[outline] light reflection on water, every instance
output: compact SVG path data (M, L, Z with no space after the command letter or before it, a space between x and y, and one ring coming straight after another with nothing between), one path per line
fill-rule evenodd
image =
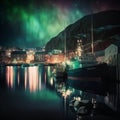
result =
M13 88L14 81L14 77L13 79L14 75L13 71L14 71L12 66L7 66L6 69L6 75L7 85L12 88Z
M45 88L46 87L46 83L50 84L52 87L54 83L52 82L54 81L52 77L51 76L51 68L48 66L49 67L37 66L22 67L18 66L6 66L6 71L5 69L6 73L6 81L8 88L17 88L21 87L25 89L25 90L29 90L30 92L34 92L39 91Z
M5 83L5 88L7 84L7 88L14 90L17 90L22 88L22 91L26 91L26 93L34 93L34 95L40 98L46 99L46 96L48 96L48 98L53 98L54 94L57 90L57 92L62 91L64 86L62 86L60 87L61 84L57 84L55 78L54 80L52 76L52 72L54 68L55 67L49 66L31 66L27 67L23 66L7 66L3 68L2 67L0 71L1 79L3 79L3 82L2 82L0 81L2 83L1 86ZM97 96L91 93L87 93L80 90L75 90L77 89L71 88L74 89L73 96L78 96L78 95L84 98L84 99L88 99L91 100L92 98L92 96ZM71 87L67 86L67 90L68 89ZM5 81L7 82L4 83L4 80ZM65 84L65 88L66 90L66 86ZM82 94L79 93L82 92ZM101 98L103 98L102 96ZM52 89L52 92L51 91ZM52 97L51 95L52 94Z
M34 91L38 90L40 87L41 89L41 87L39 83L41 83L41 78L40 80L38 74L39 70L38 72L38 67L34 66L32 67L28 67L28 69L25 69L25 77L26 77L24 81L25 83L24 82L25 87L26 88L24 89L29 88L31 92Z
M23 111L24 114L30 118L31 118L30 110L31 111L32 110L36 113L37 110L42 111L42 113L45 113L50 114L48 117L48 119L51 115L51 112L57 116L60 116L57 118L52 116L51 118L55 120L66 118L68 120L67 117L70 120L74 120L72 117L71 112L69 113L67 106L69 102L69 100L73 99L75 97L81 97L82 99L86 99L91 100L92 96L94 96L94 93L93 95L86 93L81 92L83 91L72 89L74 88L68 89L71 90L71 95L68 95L67 92L65 84L62 85L64 86L60 86L59 83L57 86L55 85L53 77L51 77L51 75L53 68L49 66L31 66L27 67L19 66L7 66L3 68L0 68L0 78L6 81L5 83L9 89L15 89L15 92L8 92L9 90L6 92L6 91L0 94L1 98L0 110L2 110L3 111L3 115L7 113L8 117L11 113L11 108L13 113L15 112L18 113L20 116L19 111L19 110ZM58 94L62 96L60 98L58 95L57 93L56 95L56 91L51 91L48 89L47 88L49 87L54 89L54 87L58 88L57 90L60 94ZM37 116L41 118L40 113L41 112L38 112ZM95 99L101 99L98 101L101 101L103 99L98 96L99 97ZM17 91L18 88L20 88L20 91ZM0 82L3 86L4 81L3 84L0 80ZM4 108L8 108L5 111L4 110ZM14 118L14 114L12 117ZM32 116L33 118L35 117L33 116ZM63 94L60 93L65 93ZM22 87L22 91L21 89ZM57 110L57 114L56 112Z
M54 83L52 78L51 80L52 67L48 66L28 66L30 67L22 66L0 66L0 111L2 111L0 115L2 115L3 118L11 119L31 119L35 120L37 118L42 120L51 119L57 120L60 118L61 120L64 118L63 103L62 98L59 96L58 95L54 89ZM47 114L46 115L46 116L43 115ZM55 117L54 115L55 113Z

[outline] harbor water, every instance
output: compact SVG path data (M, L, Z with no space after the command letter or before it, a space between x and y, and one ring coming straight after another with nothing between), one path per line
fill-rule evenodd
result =
M91 101L94 96L99 102L103 101L104 97L102 96L86 93L79 90L77 90L68 86L66 86L66 82L64 82L61 77L59 80L54 77L52 72L54 71L54 66L46 66L42 65L30 66L24 66L20 65L22 66L0 66L0 118L1 120L8 119L18 119L22 120L23 119L42 120L46 120L50 119L55 120L71 120L82 119L76 115L69 107L69 104L72 99L76 97L81 97L82 99L89 100ZM87 117L83 117L87 120L88 118L94 119L87 115Z

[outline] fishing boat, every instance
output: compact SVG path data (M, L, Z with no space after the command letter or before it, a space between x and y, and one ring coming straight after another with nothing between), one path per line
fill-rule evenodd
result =
M86 59L88 60L85 60L85 57L77 63L79 63L79 66L76 68L69 68L67 71L66 69L67 73L67 81L69 85L77 89L78 89L88 92L96 93L100 94L102 93L104 94L105 92L107 81L106 82L108 75L108 66L107 64L103 62L104 63L97 63L96 59L95 61L94 59L93 61L87 58L88 57L90 56L87 56Z
M97 62L96 57L94 51L94 47L93 34L92 32L91 43L91 47L92 51L88 53L84 53L82 42L82 40L77 40L78 43L77 44L78 56L69 62L72 62L72 64L66 66L68 66L66 72L67 70L67 79L68 85L74 87L74 88L82 90L88 92L96 93L101 94L105 94L106 88L106 86L107 82L106 82L108 74L107 76L108 67L107 64L103 62L99 63ZM74 65L75 61L77 63L77 67L75 69ZM93 33L93 29L91 29L92 31ZM93 25L92 26L93 28Z

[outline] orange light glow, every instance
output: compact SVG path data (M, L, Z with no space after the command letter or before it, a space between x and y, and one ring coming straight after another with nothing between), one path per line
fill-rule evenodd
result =
M46 62L49 63L54 63L52 64L56 63L60 63L63 62L65 58L64 54L56 54L54 55L50 55L49 58L47 58Z
M14 88L13 87L14 81L13 77L14 79L13 68L12 66L7 66L6 69L6 78L8 87Z
M24 86L26 90L27 86L27 68L25 68L25 72L24 85L26 86Z
M28 70L28 86L30 90L30 92L36 92L34 91L38 90L39 86L38 73L38 67L36 66L32 66L34 67L29 67ZM27 76L25 80L26 81L27 80ZM25 76L26 76L26 75L25 74ZM25 83L26 85L26 82Z
M18 71L18 77L17 75L18 81L18 87L20 82L20 77L19 68Z

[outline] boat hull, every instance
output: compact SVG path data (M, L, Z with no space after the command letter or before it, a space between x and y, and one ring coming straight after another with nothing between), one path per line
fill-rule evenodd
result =
M106 87L107 81L106 83L107 77L107 72L106 74L107 68L108 70L107 64L100 64L98 65L90 67L82 68L81 68L70 70L67 71L67 81L68 85L80 90L88 92L90 92L98 94L106 94Z

